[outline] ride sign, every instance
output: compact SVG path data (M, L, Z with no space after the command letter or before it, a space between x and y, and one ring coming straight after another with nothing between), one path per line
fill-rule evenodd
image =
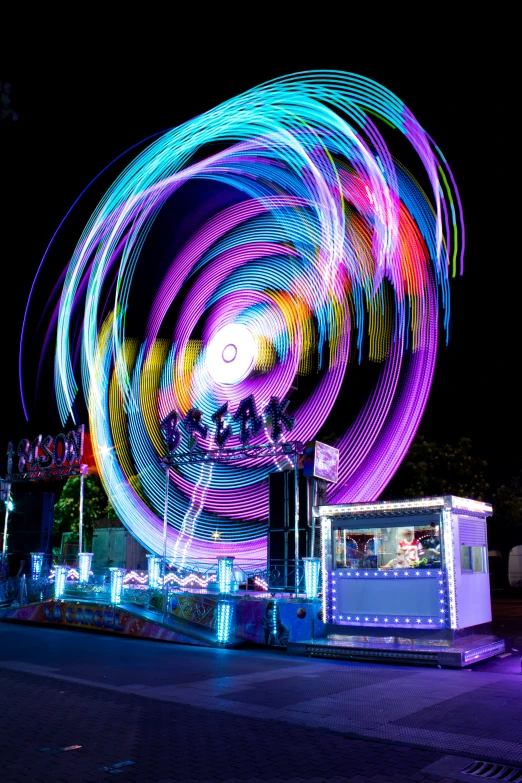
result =
M66 434L60 433L54 437L48 435L44 437L40 434L32 442L25 438L20 440L16 449L13 442L8 442L7 457L7 480L20 479L33 480L41 478L62 477L86 473L88 469L82 462L84 446L84 424ZM13 474L13 463L16 458L18 471Z

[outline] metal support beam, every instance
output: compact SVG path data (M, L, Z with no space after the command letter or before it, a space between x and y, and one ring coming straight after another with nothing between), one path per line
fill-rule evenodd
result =
M79 554L83 553L83 521L84 499L84 481L85 477L83 473L80 473L80 491L79 514Z
M295 503L295 518L294 522L295 536L295 544L294 548L295 554L295 596L298 597L299 593L299 477L298 464L299 456L296 450L294 453L294 481Z

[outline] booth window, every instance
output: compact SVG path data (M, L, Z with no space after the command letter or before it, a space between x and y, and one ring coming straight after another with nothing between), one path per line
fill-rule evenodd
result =
M414 568L431 568L440 567L441 561L439 526L430 524L406 525L399 526L363 528L342 528L334 530L335 560L335 568L366 569L388 569L392 570Z
M463 573L486 573L486 548L483 546L461 546L461 568Z

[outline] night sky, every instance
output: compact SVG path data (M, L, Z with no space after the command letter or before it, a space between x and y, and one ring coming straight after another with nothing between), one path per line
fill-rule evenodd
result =
M472 438L475 453L490 462L492 485L508 479L522 468L520 394L516 378L520 362L519 251L515 248L514 205L510 199L512 170L505 162L510 149L493 94L495 84L506 83L503 58L485 45L485 32L457 51L457 37L441 42L437 58L423 57L409 36L396 48L313 45L306 56L307 41L292 39L287 46L273 39L270 59L260 57L255 41L239 44L232 36L226 45L228 59L222 60L223 47L199 44L186 59L174 54L159 62L149 57L117 56L101 65L96 58L80 64L68 55L48 63L44 55L38 72L24 68L20 59L1 64L0 80L11 81L18 121L0 126L2 223L1 238L3 321L2 362L3 407L0 419L0 442L61 431L58 415L50 409L25 422L18 394L18 348L23 313L33 278L48 243L64 214L90 180L125 149L155 132L172 127L265 80L300 70L331 68L359 73L385 85L404 101L441 148L454 173L463 201L467 245L464 277L452 281L452 313L450 345L440 349L433 388L419 432L429 438L454 442L463 436ZM56 280L92 210L112 180L112 174L97 185L68 222L41 279L48 284Z

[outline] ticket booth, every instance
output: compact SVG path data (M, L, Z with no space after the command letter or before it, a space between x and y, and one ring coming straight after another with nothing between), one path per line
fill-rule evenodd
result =
M476 660L505 650L504 641L493 638L488 625L492 619L490 596L486 519L492 512L491 504L450 496L407 500L320 506L313 509L321 524L322 554L323 613L327 623L327 633L339 640L350 637L371 646L373 640L378 646L384 642L424 646L434 639L439 646L445 638L448 647L455 646L458 637L484 641L479 655L467 660Z

